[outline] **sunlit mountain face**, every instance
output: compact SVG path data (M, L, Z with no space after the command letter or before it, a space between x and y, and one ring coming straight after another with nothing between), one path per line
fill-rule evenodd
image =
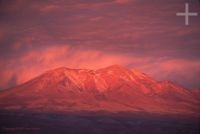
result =
M114 65L108 67L96 70L80 69L72 69L63 67L49 71L25 83L14 88L8 89L0 93L0 105L1 109L10 110L54 111L96 111L119 112L146 112L162 114L191 114L198 115L200 111L198 107L200 103L198 98L190 91L174 83L167 81L157 81L143 73L127 69L118 65Z
M42 1L28 0L0 0L0 133L28 133L49 134L53 133L74 134L147 134L199 134L200 102L200 37L200 5L198 0L100 0L59 0L55 1L49 0ZM175 14L187 11L184 5L188 5L188 12L197 13L197 16L188 16L189 24L185 25L186 18Z

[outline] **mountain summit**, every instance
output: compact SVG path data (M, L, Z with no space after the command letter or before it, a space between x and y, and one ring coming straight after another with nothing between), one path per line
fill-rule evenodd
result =
M96 70L82 69L72 69L63 67L48 71L41 75L23 84L13 88L5 90L0 92L0 109L13 110L17 110L56 111L98 111L121 112L119 111L138 112L165 113L171 113L192 114L199 113L198 105L200 104L199 99L190 91L174 83L167 81L160 82L155 80L147 75L118 65L113 65L108 67Z

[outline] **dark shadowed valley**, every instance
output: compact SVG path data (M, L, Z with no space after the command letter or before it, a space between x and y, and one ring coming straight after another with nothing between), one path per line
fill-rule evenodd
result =
M81 112L55 113L51 113L25 112L11 112L5 111L0 113L1 122L0 120L1 132L3 134L58 134L56 133L63 134L148 134L199 134L200 130L199 129L199 118L195 117L180 116L174 115L161 115L142 113L119 113L97 112L94 113L90 112Z

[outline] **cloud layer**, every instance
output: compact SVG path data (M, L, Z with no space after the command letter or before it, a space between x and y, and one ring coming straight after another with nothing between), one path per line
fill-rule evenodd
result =
M190 17L190 26L184 26L184 17L177 17L175 13L184 11L184 5L187 0L171 0L167 1L163 0L148 1L132 0L89 0L86 2L81 0L35 1L18 0L10 1L2 0L0 4L0 75L2 79L0 79L0 89L3 89L20 84L40 74L49 69L64 66L75 68L89 68L93 69L115 64L119 64L131 68L135 68L152 76L159 80L171 80L179 83L189 88L200 87L200 52L199 54L200 46L200 17ZM189 0L189 11L200 13L200 8L198 0Z

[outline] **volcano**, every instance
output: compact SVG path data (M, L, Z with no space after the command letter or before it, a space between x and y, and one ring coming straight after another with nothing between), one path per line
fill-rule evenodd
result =
M179 85L169 81L158 81L143 73L117 65L113 65L108 67L96 70L82 69L72 69L63 67L48 71L37 77L27 82L16 87L4 90L0 92L0 109L5 110L21 110L44 111L97 111L120 112L136 112L161 113L167 113L196 114L200 113L199 105L200 103L199 98L191 91Z

